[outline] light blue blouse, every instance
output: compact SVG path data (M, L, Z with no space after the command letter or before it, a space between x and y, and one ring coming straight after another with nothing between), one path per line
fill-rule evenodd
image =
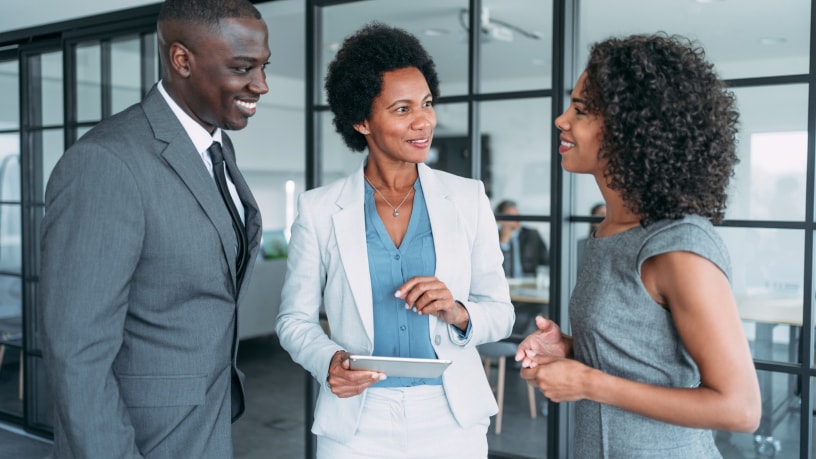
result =
M365 214L366 236L374 309L374 346L373 355L380 356L423 358L437 358L429 336L429 321L427 315L420 316L412 310L405 308L405 301L394 296L398 287L414 276L434 276L436 267L436 262L433 237L428 212L420 183L418 178L414 185L413 208L406 233L401 245L397 249L386 230L384 224L376 210L372 187L366 182L365 189ZM442 383L442 379L390 377L378 383L374 387L400 387Z

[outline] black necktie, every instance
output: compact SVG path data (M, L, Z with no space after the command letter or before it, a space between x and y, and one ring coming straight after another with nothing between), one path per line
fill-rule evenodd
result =
M238 246L236 262L237 284L240 287L247 262L247 247L246 236L243 224L228 187L225 172L223 153L219 142L213 142L209 150L211 158L216 185L231 216L235 233L238 241Z

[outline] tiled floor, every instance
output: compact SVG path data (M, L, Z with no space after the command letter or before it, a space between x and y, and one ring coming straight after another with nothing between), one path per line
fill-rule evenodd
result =
M233 425L233 433L236 459L300 459L305 457L306 428L304 424L305 414L305 384L311 380L300 367L292 362L287 353L281 349L275 337L263 337L242 342L239 354L239 366L247 375L247 409L243 417ZM516 457L543 458L546 450L546 416L539 415L536 419L530 419L526 387L515 369L508 363L504 421L501 435L494 435L492 425L488 438L492 450ZM51 444L25 434L17 428L0 425L0 459L41 459L50 456ZM781 449L775 458L798 458L799 416L795 410L789 413L774 430L774 440L779 442ZM753 447L753 435L717 433L717 444L725 458L748 458L759 457ZM537 406L541 408L542 397L537 393ZM785 387L784 380L774 387Z

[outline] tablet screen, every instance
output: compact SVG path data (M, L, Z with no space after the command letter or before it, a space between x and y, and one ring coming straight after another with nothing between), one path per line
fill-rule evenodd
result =
M350 355L350 368L353 370L366 370L382 372L391 377L437 378L442 374L447 367L451 364L451 360L411 358L370 356Z

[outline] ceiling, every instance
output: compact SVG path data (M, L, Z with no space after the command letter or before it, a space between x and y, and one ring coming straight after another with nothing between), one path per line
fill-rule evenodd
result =
M0 33L37 26L109 12L157 3L160 3L155 0L33 0L24 1L5 0L0 17Z
M642 0L582 0L577 2L580 8L579 43L591 43L612 34L663 31L683 34L699 40L725 77L745 76L743 62L758 67L749 76L808 72L811 5L809 0ZM419 36L440 67L440 77L466 81L467 58L466 35L460 23L459 12L468 5L468 0L414 0L410 2L363 2L329 8L324 18L324 48L327 58L331 58L331 49L347 34L369 20L376 19L406 28ZM515 76L549 74L549 69L542 69L550 60L550 0L482 0L491 17L542 35L539 41L516 33L512 43L498 38L483 49L492 65L482 69L484 77L491 73ZM107 12L158 3L150 0L44 0L15 1L5 0L0 17L0 33ZM259 5L268 23L274 51L271 73L302 78L304 64L302 12L305 0L285 0ZM580 64L585 60L587 49L578 49L576 59ZM780 66L795 66L791 71L780 70ZM287 46L273 46L282 42Z

